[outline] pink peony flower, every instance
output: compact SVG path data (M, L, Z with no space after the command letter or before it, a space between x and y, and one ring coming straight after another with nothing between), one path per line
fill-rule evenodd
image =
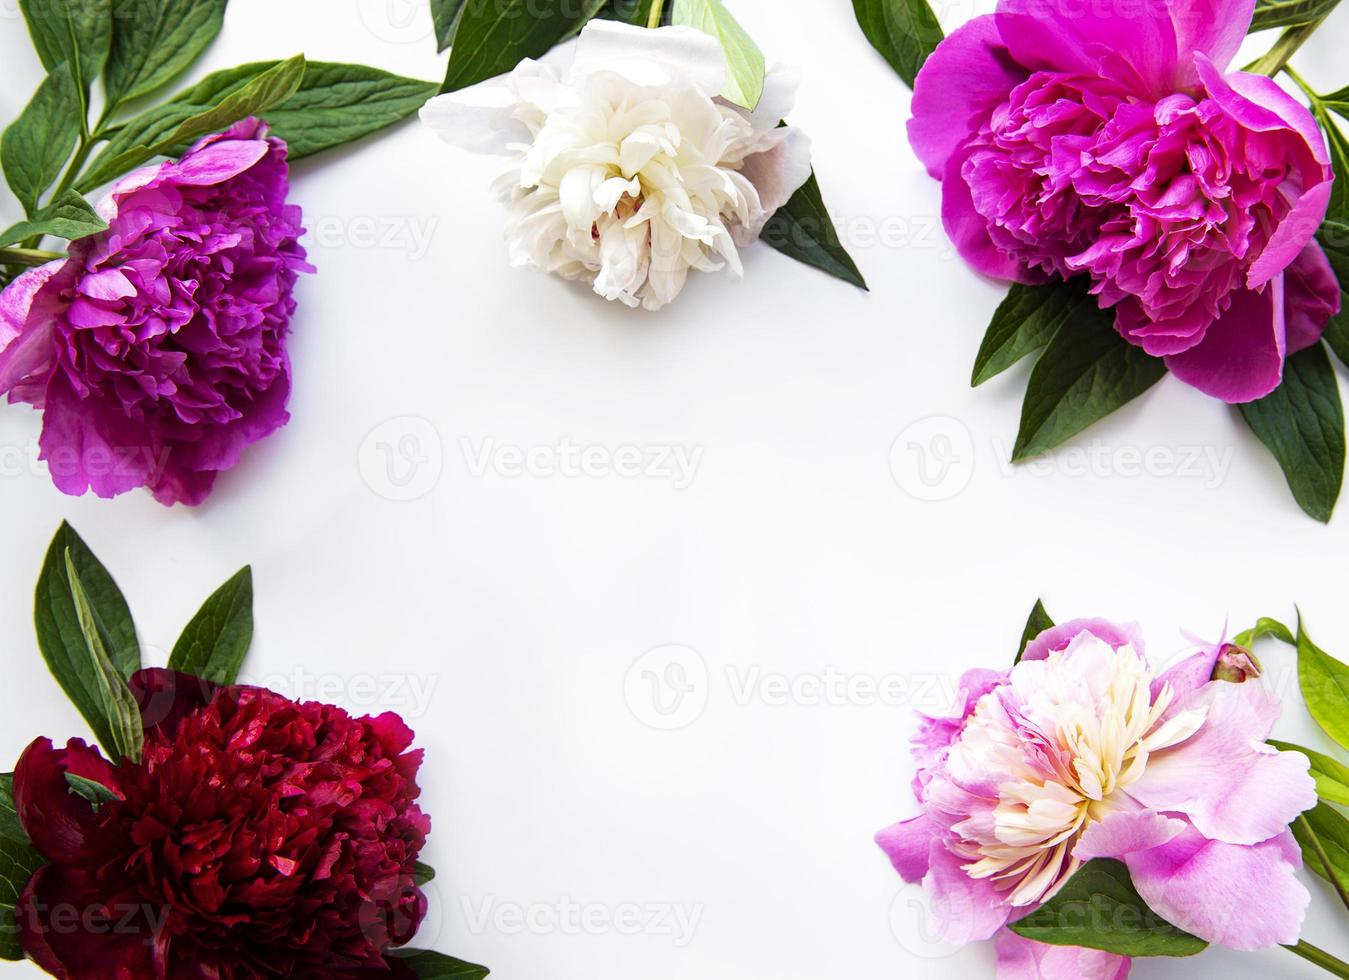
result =
M110 497L146 485L162 503L199 503L207 496L218 473L235 465L243 449L286 423L291 371L285 343L295 305L292 294L298 271L312 271L297 240L302 233L300 208L286 203L288 185L285 143L267 136L263 123L251 118L198 143L179 160L142 168L116 184L98 208L109 229L71 244L68 259L25 273L0 296L0 392L44 410L40 451L59 490Z
M1128 959L1099 951L1047 946L1024 939L1004 928L1050 899L1085 861L1101 857L1123 860L1141 897L1160 917L1209 942L1244 951L1296 942L1310 895L1294 875L1302 859L1287 825L1317 801L1308 761L1302 754L1277 751L1264 743L1281 708L1258 684L1211 681L1224 646L1202 651L1155 678L1133 629L1098 621L1078 621L1048 630L1031 643L1021 663L1006 672L972 671L963 677L961 710L950 718L926 718L914 742L918 769L913 788L922 813L881 832L876 839L905 881L921 882L948 941L956 944L997 938L999 976L1009 980L1068 980L1082 976L1113 978L1127 975Z
M1248 29L1256 0L1157 0L1132 6L1127 16L1115 7L1054 0L1000 0L997 13L977 18L948 37L929 58L916 80L909 136L930 174L943 182L943 221L960 252L980 273L1030 283L1087 274L1102 308L1114 308L1117 328L1128 341L1165 360L1172 373L1206 393L1230 402L1253 401L1279 386L1285 357L1316 342L1340 304L1339 286L1314 235L1325 215L1334 178L1324 140L1311 114L1268 77L1226 70Z

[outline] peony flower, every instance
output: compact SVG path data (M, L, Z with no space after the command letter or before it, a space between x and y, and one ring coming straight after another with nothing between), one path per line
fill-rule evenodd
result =
M797 73L780 69L769 71L760 104L750 112L716 97L726 79L726 59L716 39L689 27L648 29L594 19L575 41L557 48L540 62L525 59L512 73L429 101L421 118L446 141L475 152L509 156L513 164L496 186L511 212L508 230L511 263L590 283L598 295L632 306L659 309L679 295L691 269L743 275L738 249L754 241L768 220L810 176L809 141L799 130L779 125L794 103Z
M292 294L298 271L312 271L297 240L302 233L300 208L286 203L288 187L285 143L269 137L260 121L249 119L198 143L180 159L140 169L114 185L98 209L110 227L100 234L72 242L68 259L25 273L0 296L0 392L44 410L40 450L60 491L77 496L91 490L106 498L146 485L163 504L202 502L219 472L234 466L244 448L286 424L291 372L285 342L295 305Z
M142 760L112 763L77 738L58 751L44 738L27 748L14 773L14 797L18 817L46 863L23 888L16 915L22 948L38 965L57 977L81 980L110 978L363 978L407 976L406 968L384 953L412 937L425 913L425 899L414 883L414 865L431 825L416 803L421 750L407 751L414 735L395 714L356 719L337 707L293 701L253 687L224 687L166 670L143 670L130 679L146 727ZM105 785L110 798L96 806L69 790L67 773Z
M1128 959L1099 951L1047 946L1024 939L1004 927L1052 898L1083 862L1099 857L1123 860L1140 895L1158 916L1209 942L1244 951L1296 942L1310 895L1293 874L1301 865L1300 851L1287 825L1317 801L1307 757L1264 744L1280 711L1277 701L1256 684L1211 681L1223 647L1202 651L1155 677L1133 629L1098 621L1079 621L1048 630L1030 644L1022 661L1008 672L972 671L962 679L960 712L951 717L926 719L914 743L918 768L913 788L922 813L879 833L877 840L905 881L921 882L948 941L960 943L997 938L999 975L1007 980L1066 980L1083 976L1114 978L1127 975Z
M1229 403L1254 400L1279 386L1285 357L1316 342L1341 301L1327 258L1313 237L1326 213L1333 179L1325 143L1312 115L1270 78L1227 69L1251 22L1255 0L1162 0L1138 5L1127 17L1108 5L1000 0L997 13L976 18L943 41L917 77L908 135L931 175L943 182L943 221L962 255L981 273L1030 284L1085 274L1102 308L1115 310L1116 327L1127 340L1165 361L1176 377Z

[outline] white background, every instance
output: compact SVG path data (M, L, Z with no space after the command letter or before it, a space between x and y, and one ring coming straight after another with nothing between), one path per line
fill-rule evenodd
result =
M39 659L31 623L31 591L50 535L68 517L120 580L154 664L204 597L245 562L256 570L258 634L245 676L289 694L407 715L426 751L424 804L436 822L426 858L440 870L421 944L488 964L505 980L793 980L991 976L991 948L951 951L922 941L910 899L870 835L912 811L906 744L914 707L940 711L960 670L1006 664L1037 594L1059 620L1089 614L1141 622L1158 660L1183 650L1182 628L1208 636L1301 606L1320 644L1349 657L1349 606L1344 600L1349 515L1323 528L1297 510L1275 465L1232 411L1171 379L1036 467L1007 468L1027 368L971 391L969 366L1001 291L955 259L937 225L939 195L904 140L909 92L861 37L848 4L735 0L733 10L771 58L804 66L806 80L792 121L811 132L824 195L873 290L868 295L758 246L747 255L744 283L704 275L662 314L631 313L570 284L506 266L501 213L487 189L500 164L448 148L415 122L295 167L293 198L304 206L317 275L300 283L291 425L250 452L201 509L164 509L140 491L114 501L63 498L31 463L40 417L25 406L0 408L0 650L0 760L14 760L33 737L88 734ZM234 0L220 39L192 74L302 51L313 59L362 62L430 80L441 76L424 0ZM698 454L690 486L662 474L561 476L542 465L565 442L621 462L621 447ZM1279 950L1136 965L1136 977L1323 976ZM13 0L0 0L0 120L16 115L41 77ZM1296 62L1323 91L1340 86L1349 9L1340 9ZM1274 647L1264 657L1289 709L1281 733L1324 748L1296 700L1290 652ZM1306 938L1349 955L1343 920L1318 882ZM649 684L681 664L692 690L674 716L658 715ZM847 679L852 696L819 695L812 678ZM508 466L514 448L544 447L523 475ZM698 917L691 937L668 927L665 913ZM0 191L0 225L19 217L17 202ZM950 27L976 12L965 5L942 12ZM781 678L805 680L781 698ZM483 469L481 450L506 450Z

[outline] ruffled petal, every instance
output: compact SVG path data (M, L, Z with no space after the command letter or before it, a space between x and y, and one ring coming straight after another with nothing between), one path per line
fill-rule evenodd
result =
M1135 624L1120 625L1103 620L1086 618L1074 620L1050 628L1042 632L1027 645L1022 660L1046 660L1050 653L1065 650L1081 633L1089 633L1104 641L1115 649L1130 646L1141 655L1145 649L1140 632Z
M957 946L989 939L1007 923L1010 910L1003 895L989 879L975 879L970 877L963 867L964 862L949 851L939 839L933 839L929 852L929 869L923 880L924 889L930 903L934 920L943 924L943 940Z
M140 709L142 724L147 734L158 731L166 738L172 738L182 719L209 704L219 689L217 685L202 678L161 668L147 668L134 673L127 683Z
M1226 68L1238 52L1247 34L1255 10L1255 0L1169 0L1168 4L1177 39L1177 52L1183 57L1186 52L1201 52L1219 68Z
M874 839L890 859L895 869L905 881L912 883L921 881L930 868L930 851L934 841L941 829L924 815L900 822L879 832Z
M66 779L68 770L90 778L120 792L120 786L115 771L99 753L80 739L71 739L64 750L55 749L49 739L39 738L26 749L15 768L13 794L18 817L37 850L50 861L71 860L78 854L95 828L95 813L89 802L71 791Z
M1244 403L1264 397L1280 385L1286 352L1284 277L1280 275L1260 290L1244 289L1234 293L1229 308L1211 324L1198 344L1182 352L1168 355L1165 359L1168 368L1177 378L1211 396L1230 403Z
M1335 273L1321 245L1313 240L1285 271L1285 323L1287 352L1291 354L1312 346L1319 340L1330 320L1341 311L1342 293Z
M961 256L978 272L995 279L1024 282L1036 281L1023 262L997 247L990 236L987 220L975 208L970 188L963 177L962 170L968 156L968 150L950 156L942 183L942 215L944 227Z
M1184 821L1153 812L1139 810L1113 813L1089 825L1075 846L1074 856L1085 862L1097 858L1120 858L1128 854L1151 849L1167 843L1186 830L1189 825Z
M62 303L59 296L60 286L73 276L73 270L67 271L68 261L60 260L28 271L17 277L0 295L0 393L9 392L30 377L44 373L50 369L52 358L53 316ZM62 273L55 288L44 289L58 273Z

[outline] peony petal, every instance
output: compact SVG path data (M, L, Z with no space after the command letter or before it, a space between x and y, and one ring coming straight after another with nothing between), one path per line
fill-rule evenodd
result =
M1301 862L1297 844L1288 832L1252 847L1207 840L1199 831L1191 828L1163 846L1124 857L1134 884L1146 904L1169 922L1209 942L1244 951L1297 942L1310 895L1294 874Z
M1150 849L1169 842L1189 826L1186 822L1158 813L1139 810L1131 812L1115 812L1089 825L1075 846L1074 856L1083 861L1099 858L1120 858L1127 854Z
M776 128L789 116L795 105L798 90L803 75L799 67L774 64L766 73L763 92L759 101L752 112L741 107L736 107L742 115L749 119L756 131L766 131Z
M265 140L233 140L217 142L186 155L164 177L178 183L191 186L209 186L223 183L247 171L268 155L272 146Z
M945 229L960 254L977 272L995 279L1026 282L1033 279L1023 262L998 248L990 237L987 220L975 209L970 188L963 177L962 170L968 156L967 150L951 155L942 184L942 218Z
M735 242L744 248L758 238L768 220L808 181L812 173L811 156L811 141L802 131L794 127L785 127L779 131L784 135L771 149L747 157L740 172L752 183L759 196L761 208L748 224L735 226Z
M950 852L940 840L932 839L929 852L929 869L922 882L936 921L942 924L942 940L957 946L989 939L1006 924L1010 910L1002 895L990 879L972 879L963 868L963 861Z
M183 718L209 704L219 689L217 685L202 678L160 668L147 668L134 673L129 680L128 684L140 710L143 727L148 734L157 732L170 739Z
M915 81L908 135L916 154L934 178L943 179L949 159L974 135L999 103L1005 101L1010 91L1027 77L1027 72L1012 61L998 33L994 15L977 17L959 28L943 41L925 62Z
M26 954L49 975L67 980L98 980L155 977L145 912L148 907L126 895L127 902L109 895L81 870L49 863L32 877L20 896L15 916L19 940ZM93 928L81 927L88 922Z
M1230 403L1241 403L1256 400L1276 389L1281 381L1286 350L1284 307L1284 278L1280 275L1261 290L1244 289L1234 292L1230 307L1208 327L1201 341L1190 349L1165 357L1167 367L1182 381L1214 397Z
M154 472L158 453L144 427L126 417L120 406L106 403L99 399L79 399L63 373L57 372L47 388L42 431L39 441L40 458L46 462L53 482L61 492L78 497L92 489L99 497L110 498L144 485Z
M1068 946L1054 946L1026 939L1006 928L996 935L995 946L997 957L996 980L1127 980L1131 964L1130 958L1102 951Z
M663 27L653 30L616 21L598 18L589 22L579 35L572 72L573 77L582 77L600 72L612 72L638 85L653 87L665 86L677 81L689 81L706 97L716 96L726 84L727 69L725 55L716 39L697 29L683 26Z
M50 861L70 860L79 852L96 826L95 813L88 800L71 792L65 777L67 771L88 775L115 789L120 789L115 772L96 750L79 739L71 739L64 750L55 749L49 739L39 738L28 746L15 768L13 790L15 809L19 819L37 850Z
M1100 619L1077 619L1051 628L1042 632L1027 645L1022 660L1046 660L1050 653L1065 650L1081 633L1089 633L1103 640L1113 648L1118 649L1129 646L1141 656L1144 651L1144 644L1137 626L1133 624L1119 625Z
M941 829L926 816L922 815L896 824L881 831L875 837L876 842L890 859L895 869L905 881L912 883L921 881L928 871L930 850Z
M546 87L561 88L555 70L534 60L525 60L510 75L497 77L460 90L432 98L420 110L420 119L446 142L474 153L493 155L509 155L513 145L529 143L534 134L517 111L521 98L518 86L527 79L532 80L535 91Z
M1296 752L1280 752L1264 743L1281 711L1278 702L1256 684L1215 682L1177 701L1175 710L1206 707L1208 717L1197 733L1175 747L1153 753L1140 779L1127 789L1130 796L1148 808L1186 814L1202 835L1236 845L1251 845L1278 836L1300 813L1316 805L1315 783L1308 773L1308 758Z
M0 294L0 393L7 392L31 376L50 369L53 317L57 308L63 304L59 297L59 290L73 278L73 270L67 270L68 261L62 260L29 270L18 277ZM42 289L59 273L64 273L56 286L49 290Z
M1204 54L1219 68L1226 68L1236 55L1247 34L1255 9L1255 0L1169 0L1168 4L1177 39L1177 51L1183 60L1186 53L1197 52Z
M1308 348L1319 340L1331 318L1341 311L1342 294L1336 275L1321 245L1312 240L1285 272L1285 298L1286 346L1289 354Z

